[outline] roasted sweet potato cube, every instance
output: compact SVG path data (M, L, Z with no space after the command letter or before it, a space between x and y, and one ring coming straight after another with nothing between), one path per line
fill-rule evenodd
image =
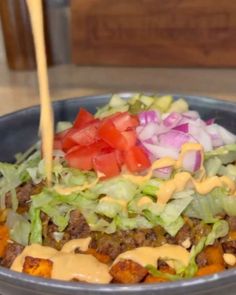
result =
M135 262L131 260L122 260L112 266L111 270L110 268L110 273L116 282L121 283L131 284L140 282L147 274L149 272L144 267Z
M170 281L166 278L160 277L149 275L145 278L144 283L160 283L167 282Z
M223 252L222 247L219 243L219 245L215 245L206 247L204 251L206 255L207 260L207 264L209 265L214 264L220 264L224 265Z
M224 270L225 269L223 265L221 264L213 264L209 265L199 268L197 274L196 272L196 276L201 276L210 275Z
M26 256L25 259L23 266L23 272L34 276L38 276L46 278L51 278L51 274L53 265L53 263L51 260L39 258L35 258L30 256Z
M170 280L167 278L165 278L161 276L154 276L150 274L145 278L145 283L158 283L167 282ZM166 273L170 274L175 275L176 273L175 269L171 268L168 264L164 263L162 263L158 266L158 270L162 272L162 273Z
M160 267L159 266L159 270L164 273L173 274L173 275L177 273L176 272L175 269L171 268L169 265L165 265Z
M232 240L236 240L236 231L230 231L229 234L229 240L234 241Z
M89 254L94 256L97 260L101 262L101 263L108 264L111 262L111 258L107 255L97 252L96 249L90 248L85 252L83 253L88 254Z
M4 225L0 225L0 257L3 257L5 252L6 247L8 243L9 237L9 229Z

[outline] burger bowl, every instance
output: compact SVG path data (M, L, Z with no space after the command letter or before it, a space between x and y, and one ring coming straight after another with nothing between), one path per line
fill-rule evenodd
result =
M167 283L123 285L119 284L111 284L103 285L74 282L67 282L55 280L49 280L20 273L15 272L0 266L0 294L19 295L57 295L61 294L66 295L100 295L105 294L120 295L143 294L147 295L196 294L222 295L223 292L228 295L235 294L236 286L236 268L212 275L201 277L194 279L184 280ZM39 105L22 110L0 117L0 132L1 136L0 147L0 161L9 162L13 162L15 153L23 152L38 140L38 131L40 111ZM189 104L191 109L198 111L203 119L210 118L216 118L217 122L232 132L236 133L236 103L224 101L212 98L194 96L178 95L172 95L176 98L184 97ZM91 112L95 112L97 107L101 106L108 102L111 94L105 95L91 96L61 100L53 103L55 117L55 121L73 121L80 107L85 108ZM133 93L121 93L120 95L125 98L131 97Z

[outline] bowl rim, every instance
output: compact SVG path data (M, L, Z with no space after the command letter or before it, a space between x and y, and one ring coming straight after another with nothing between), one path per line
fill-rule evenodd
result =
M94 293L101 293L99 292L107 293L113 292L120 293L128 290L131 293L150 291L170 291L183 288L187 291L187 288L198 291L208 288L214 288L222 286L222 283L227 283L228 286L233 283L233 278L236 278L236 269L233 269L202 277L190 279L185 279L173 282L168 282L160 284L156 283L152 284L135 284L131 285L123 284L95 284L87 283L69 282L52 279L47 279L31 276L23 273L19 273L0 266L0 280L4 280L9 285L13 284L23 288L27 287L36 290L36 289L48 291L54 291L73 292L75 291L80 292L84 291ZM179 94L161 93L157 93L157 95L170 95L176 98L186 98L189 102L194 101L198 105L205 103L208 104L217 104L217 108L232 112L232 108L235 108L235 114L236 112L236 102L205 96L197 95ZM87 100L94 101L104 99L106 100L110 98L113 93L106 93L108 94L90 95L69 98L53 101L53 107L55 107L65 103L74 104L78 104L78 100L85 103ZM29 107L14 111L0 116L0 123L17 115L26 114L33 111L39 111L39 105L34 105ZM137 93L139 93L138 92L130 92L121 92L115 93L122 97L127 98ZM144 92L144 94L153 94L153 92Z

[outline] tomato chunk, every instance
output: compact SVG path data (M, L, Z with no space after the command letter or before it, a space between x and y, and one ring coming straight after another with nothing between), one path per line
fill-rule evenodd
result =
M115 152L113 152L109 153L96 155L93 159L93 166L96 171L104 174L104 178L103 176L102 179L109 178L119 175L120 171L119 165L118 165Z
M87 146L80 146L78 145L71 148L67 153L65 157L69 166L75 168L85 170L91 170L93 167L93 162L92 164L93 157L99 154L100 153L109 152L113 151L104 141L100 140L99 141L91 145Z
M137 139L136 132L133 130L129 130L127 131L123 131L122 134L125 138L127 143L127 150L134 146L135 146Z
M100 121L98 120L94 120L82 128L75 131L71 136L71 140L75 142L80 145L85 146L90 145L99 140L98 129L100 125Z
M141 147L135 146L133 147L125 153L125 163L128 169L132 172L140 172L150 167L151 164L149 159L147 155L144 150Z
M67 151L72 148L72 147L76 145L76 143L72 138L72 136L77 130L73 128L70 128L60 135L59 139L61 136L62 150L66 152Z
M101 138L102 139L112 147L119 150L127 150L128 147L127 142L125 138L121 133L122 132L118 131L112 122L113 121L108 120L104 122L103 122L98 131L98 133Z
M113 123L117 129L117 130L122 131L124 131L131 128L137 127L139 124L139 122L136 116L132 115L127 112L122 112L124 113L117 113L108 118L110 118L110 119Z
M124 163L124 152L117 150L114 151L116 156L116 160L119 166L121 167Z
M88 123L94 120L94 116L86 110L84 108L80 108L80 110L74 122L73 126L78 129L82 128Z
M55 137L53 144L53 149L56 150L62 150L62 141L60 139L56 139Z
M68 164L70 167L79 169L84 170L90 170L93 168L93 164L92 160L95 155L99 152L96 147L92 146L84 147L78 146L78 148L76 149L74 149L70 152L66 154L65 158L68 163Z

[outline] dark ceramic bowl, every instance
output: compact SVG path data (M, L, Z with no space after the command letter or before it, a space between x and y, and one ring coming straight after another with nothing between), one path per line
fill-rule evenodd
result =
M0 267L0 294L7 294L16 295L59 294L68 295L73 294L88 295L97 294L95 295L110 294L114 295L123 294L135 295L142 294L148 295L191 294L207 294L222 295L222 293L229 295L236 293L236 269L234 269L210 276L203 277L196 279L186 280L170 283L138 285L100 285L63 282L64 281L49 280L38 278L15 272ZM13 161L13 155L17 153L25 150L37 140L39 117L39 107L33 107L4 116L0 118L0 132L1 136L0 147L0 161ZM192 109L199 111L203 118L216 118L217 122L236 134L236 104L228 102L202 97L185 96ZM96 108L109 101L110 95L102 95L100 96L86 97L61 101L54 103L55 117L55 121L73 120L78 112L79 107L86 107L90 112L95 112ZM128 97L132 94L122 94L123 97Z

